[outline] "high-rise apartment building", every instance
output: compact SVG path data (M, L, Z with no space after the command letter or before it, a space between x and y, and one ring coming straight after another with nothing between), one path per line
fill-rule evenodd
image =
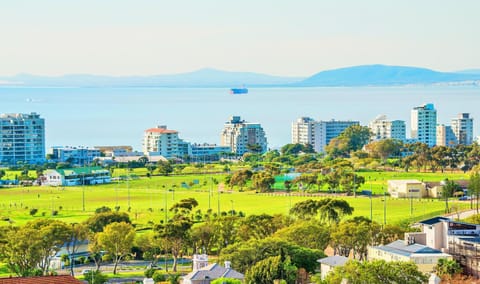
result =
M451 126L445 125L437 125L436 130L436 145L439 146L444 146L453 147L458 144L458 142L457 138L454 133Z
M405 141L406 137L406 131L405 122L401 120L395 120L391 121L386 119L388 118L384 115L380 115L373 120L369 123L369 127L373 134L372 136L372 140L375 141L386 139L395 139Z
M451 125L453 132L455 135L459 144L468 145L472 144L473 142L473 118L470 117L469 113L461 113L456 116L458 117L451 120Z
M240 116L232 116L229 121L225 123L224 128L221 133L221 146L229 146L232 152L238 155L242 155L247 152L258 152L263 153L267 151L267 140L262 126L258 123L251 123L241 120Z
M420 142L424 143L431 147L435 146L436 142L437 112L433 104L429 103L418 107L413 108L411 112L411 138L415 139Z
M174 130L168 130L164 124L155 128L146 129L144 133L143 146L143 151L145 155L152 156L160 155L166 158L179 157L179 143L178 132Z
M327 121L314 121L313 119L306 117L302 117L292 123L292 143L306 144L310 144L316 152L323 152L326 145L328 145L332 139L338 137L347 127L354 125L359 125L359 121L339 121L335 120Z
M292 123L291 136L292 134L292 140L291 140L293 144L310 144L317 153L323 151L319 147L318 141L321 134L320 128L320 124L313 119L308 117L299 117L296 121Z
M40 118L40 115L35 113L25 114L0 114L0 163L8 165L13 165L22 162L32 164L41 163L45 161L45 123L43 118Z

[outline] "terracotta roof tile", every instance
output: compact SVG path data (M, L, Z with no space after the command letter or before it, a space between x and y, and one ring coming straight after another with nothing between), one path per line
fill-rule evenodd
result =
M0 278L0 284L83 284L83 282L69 275L60 275L56 276L49 276L27 277L20 277L4 278Z
M171 134L178 133L178 132L174 130L170 130L161 128L151 128L146 130L145 131L145 132L149 132L165 134Z

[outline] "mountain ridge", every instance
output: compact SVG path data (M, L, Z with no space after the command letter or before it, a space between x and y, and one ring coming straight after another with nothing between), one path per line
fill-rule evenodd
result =
M433 70L419 67L372 64L346 67L322 71L308 77L299 77L277 76L252 72L245 72L227 71L211 68L205 68L183 73L161 75L135 76L117 76L82 74L69 74L58 76L41 76L23 73L8 77L0 77L0 86L51 87L201 87L223 87L227 88L243 86L252 87L312 87L363 86L390 86L424 84L437 84L460 83L480 85L480 73L475 73L479 69L474 69L455 72L440 72Z

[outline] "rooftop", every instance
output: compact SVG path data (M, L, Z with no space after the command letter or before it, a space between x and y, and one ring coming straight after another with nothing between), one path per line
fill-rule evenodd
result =
M144 131L147 132L152 133L167 134L174 134L178 133L178 131L165 129L163 128L151 128Z
M48 276L26 277L20 277L4 278L0 278L0 284L61 284L82 284L83 282L69 275L59 275L57 276Z
M398 240L383 246L377 246L378 249L396 254L406 256L411 256L414 254L443 254L441 251L431 248L427 246L415 243L413 244L405 244L405 240Z
M446 217L435 217L433 218L432 218L418 222L421 224L430 225L436 224L443 221L450 221L450 219Z
M319 263L328 265L332 267L335 267L344 265L348 260L348 258L344 256L335 255L333 256L327 257L317 260Z
M195 271L194 271L184 276L184 279L195 280L200 280L211 279L211 280L220 278L225 277L225 278L244 279L244 275L241 273L234 270L230 268L226 268L216 263L214 263Z

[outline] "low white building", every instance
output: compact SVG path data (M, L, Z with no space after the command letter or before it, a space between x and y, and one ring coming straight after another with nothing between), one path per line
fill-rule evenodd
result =
M388 183L388 191L391 196L397 198L420 198L428 196L425 185L424 183L418 180L388 180L387 185Z
M437 264L439 259L453 259L451 255L425 245L416 243L414 238L406 234L406 240L398 240L386 245L380 246L373 246L368 248L368 260L384 260L388 262L393 261L404 261L406 262L411 261L415 263L420 271L426 273L433 272L435 267Z
M333 270L336 268L334 267L343 266L348 261L348 257L338 255L334 255L334 256L327 257L317 260L320 264L321 280L325 280L326 276Z
M46 170L44 174L44 180L43 185L58 186L90 185L109 183L111 182L111 178L110 171L99 167L84 167L80 168L60 169L54 169Z

